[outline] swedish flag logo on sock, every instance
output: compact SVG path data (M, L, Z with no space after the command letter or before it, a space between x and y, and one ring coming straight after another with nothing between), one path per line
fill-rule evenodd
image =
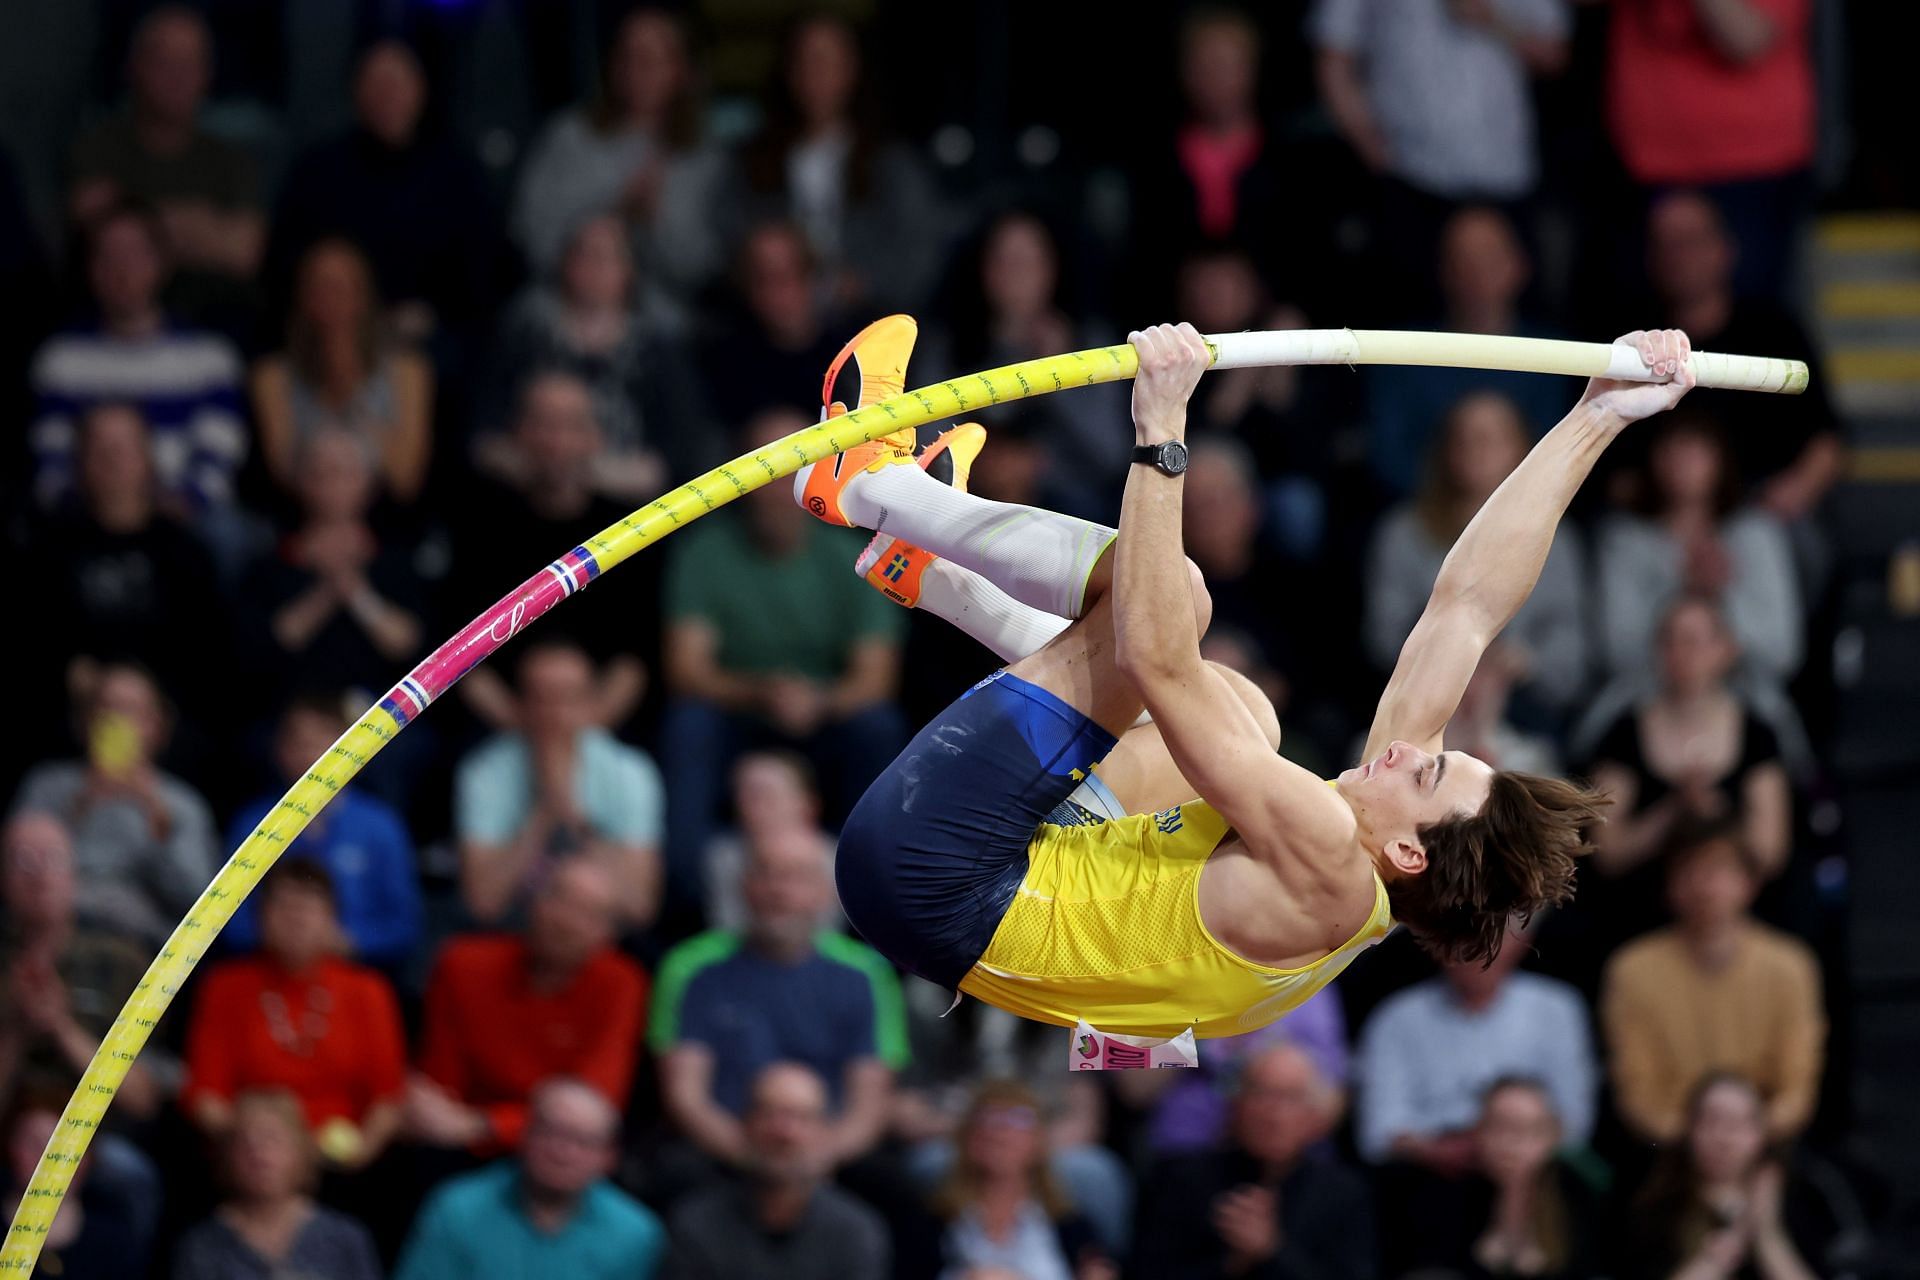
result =
M883 571L883 576L891 582L898 583L904 576L910 566L910 562L904 554L896 553Z

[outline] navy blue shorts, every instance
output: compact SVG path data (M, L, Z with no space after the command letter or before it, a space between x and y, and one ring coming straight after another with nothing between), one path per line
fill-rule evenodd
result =
M864 939L900 967L945 987L956 988L988 945L1025 875L1032 835L1116 743L1114 737L1058 697L1037 686L1001 671L976 685L924 728L863 795L841 832L835 861L839 894L848 918Z

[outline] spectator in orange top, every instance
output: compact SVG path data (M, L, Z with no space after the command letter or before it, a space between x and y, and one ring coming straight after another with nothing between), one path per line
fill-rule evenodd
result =
M408 1091L407 1118L410 1135L426 1145L488 1153L519 1145L528 1115L528 1100L538 1082L559 1074L579 1078L624 1110L638 1053L648 986L646 973L612 947L618 915L617 891L604 866L577 856L558 865L531 906L525 936L493 935L456 939L444 947L426 993L424 1031L416 1075Z
M344 935L337 918L331 880L322 866L307 860L291 860L277 869L261 889L259 920L262 949L258 955L224 962L209 972L189 1029L183 1108L196 1125L211 1136L223 1138L234 1125L236 1096L248 1090L281 1088L292 1092L300 1101L325 1159L336 1168L356 1170L378 1158L398 1129L405 1083L404 1034L394 993L381 975L340 958Z
M1769 1139L1785 1142L1801 1134L1813 1117L1824 1067L1826 1023L1818 959L1804 942L1754 921L1749 911L1762 879L1737 825L1726 822L1685 827L1674 834L1665 855L1672 925L1645 935L1616 952L1605 970L1600 1015L1607 1040L1617 1111L1635 1135L1657 1143L1678 1141L1686 1131L1690 1091L1717 1071L1732 1071L1753 1082L1764 1104L1762 1119Z

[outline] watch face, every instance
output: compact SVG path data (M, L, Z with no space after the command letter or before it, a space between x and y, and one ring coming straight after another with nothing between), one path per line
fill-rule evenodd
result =
M1179 441L1165 442L1161 447L1158 463L1161 469L1169 475L1180 475L1187 469L1189 458L1188 450L1184 443Z

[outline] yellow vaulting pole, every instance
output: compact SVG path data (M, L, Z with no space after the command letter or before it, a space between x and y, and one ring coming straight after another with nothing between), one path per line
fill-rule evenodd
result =
M1036 360L940 382L795 433L704 474L638 510L545 567L428 657L364 714L290 789L226 862L166 942L104 1038L69 1102L19 1205L0 1254L0 1272L31 1273L76 1168L127 1072L160 1019L233 913L307 824L397 733L469 670L553 607L644 548L728 502L837 452L888 433L1029 396L1131 377L1136 368L1133 349L1125 345Z
M121 1083L157 1023L233 913L316 814L400 731L467 672L557 604L654 542L734 499L820 460L878 436L1054 391L1128 379L1137 371L1135 350L1123 344L1019 363L943 381L789 435L679 486L546 566L430 655L372 707L296 782L222 867L156 956L89 1063L21 1200L0 1255L0 1272L31 1273L78 1164ZM1638 358L1611 344L1539 344L1523 339L1457 341L1452 335L1327 330L1210 336L1217 366L1296 363L1432 363L1633 377ZM1702 383L1792 393L1805 388L1805 368L1790 362L1696 357Z

